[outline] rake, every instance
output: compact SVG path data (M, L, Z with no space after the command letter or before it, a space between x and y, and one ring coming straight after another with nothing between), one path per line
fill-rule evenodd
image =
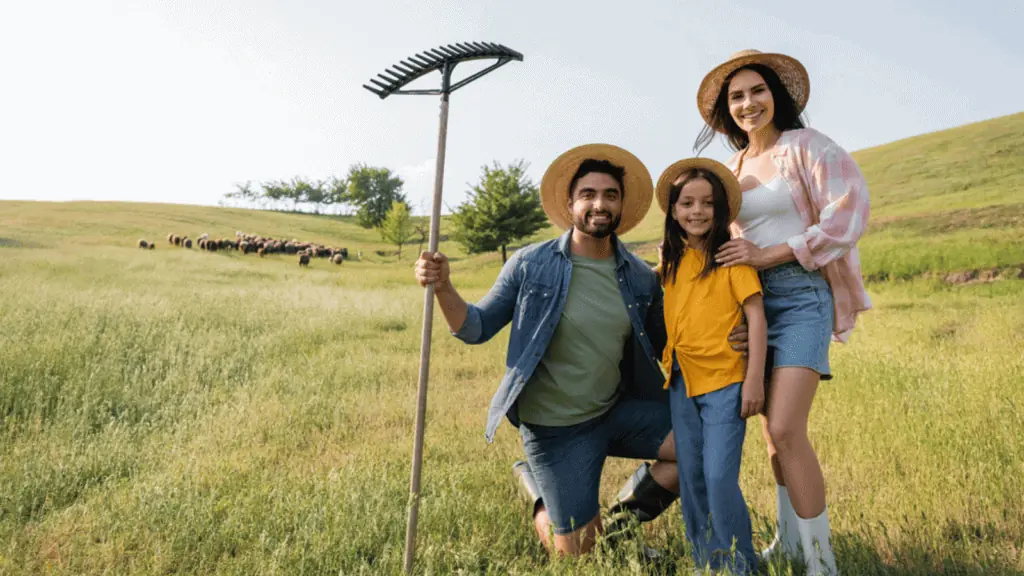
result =
M405 95L441 95L440 116L432 207L429 236L429 251L434 254L438 248L448 116L449 98L451 93L512 61L523 61L523 55L502 45L485 42L466 42L440 46L411 56L384 70L385 71L362 86L382 99L394 94ZM426 286L423 318L412 468L411 473L409 511L405 546L404 569L406 574L411 573L415 554L423 444L434 300L434 285ZM493 64L453 84L451 80L452 72L460 62L495 59ZM441 87L437 89L404 90L405 86L419 78L435 71L441 72Z

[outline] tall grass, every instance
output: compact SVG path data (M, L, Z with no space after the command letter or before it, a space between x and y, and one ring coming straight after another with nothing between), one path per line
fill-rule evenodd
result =
M59 249L4 249L0 267L0 564L2 573L384 574L401 572L422 293L412 284L409 264L321 263L302 271L290 259L72 245ZM1024 442L1022 438L1024 309L1020 282L950 288L919 281L874 287L877 310L866 316L852 343L833 351L836 380L823 386L810 424L826 473L840 565L849 574L982 574L1023 572ZM440 326L435 330L418 557L421 573L536 574L671 573L689 566L677 507L646 529L644 537L669 552L670 565L644 568L629 554L600 554L583 562L551 560L537 544L509 468L522 453L516 433L505 424L491 446L482 437L486 405L503 369L505 334L477 349L459 344ZM741 479L758 521L756 543L768 541L774 493L761 442L752 425ZM457 261L455 275L468 298L478 298L489 286L500 264L486 259ZM636 463L611 460L601 492L606 503Z

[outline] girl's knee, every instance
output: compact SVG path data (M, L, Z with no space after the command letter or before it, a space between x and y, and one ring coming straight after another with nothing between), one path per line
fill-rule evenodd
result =
M770 422L768 425L768 434L772 444L778 453L785 453L807 441L807 434L804 428L783 422Z

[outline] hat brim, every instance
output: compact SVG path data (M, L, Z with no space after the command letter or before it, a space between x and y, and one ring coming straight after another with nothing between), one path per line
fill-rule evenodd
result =
M708 158L690 158L675 162L663 171L658 181L655 194L661 210L668 215L671 189L680 176L694 169L699 169L707 171L719 178L725 189L729 206L729 223L733 222L738 216L742 203L742 192L740 184L735 174L724 164Z
M587 159L604 160L624 169L622 198L623 202L620 223L614 232L618 235L622 235L636 227L643 219L649 210L653 199L653 185L650 173L646 167L635 155L617 146L606 144L587 144L572 149L562 154L549 166L542 179L540 190L543 209L552 223L564 230L570 228L573 224L569 206L570 184L581 163Z
M803 112L809 99L810 84L808 74L802 63L792 57L776 53L755 53L734 58L716 67L705 76L699 87L697 95L697 104L704 121L718 131L723 132L721 127L712 125L712 116L714 107L726 78L738 69L753 64L761 64L770 68L776 73L796 104L798 113Z

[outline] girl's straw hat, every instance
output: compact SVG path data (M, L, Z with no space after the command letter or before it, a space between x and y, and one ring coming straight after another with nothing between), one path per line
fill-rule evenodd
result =
M789 56L775 53L765 53L751 49L734 53L727 61L716 67L705 76L700 85L697 96L698 109L707 124L711 125L714 106L727 77L739 68L752 64L762 64L772 69L779 77L796 104L798 113L802 112L809 100L809 79L807 71L799 61ZM714 127L721 133L720 127Z
M658 181L656 188L656 194L661 210L668 215L670 194L672 186L681 176L694 169L700 169L711 173L719 178L723 185L727 196L729 208L729 223L733 222L738 215L742 204L742 193L739 181L734 173L726 165L709 158L690 158L676 162L664 170Z
M645 216L649 210L653 195L653 187L651 175L643 163L631 153L614 145L596 143L579 146L564 153L551 164L542 178L540 191L543 208L552 223L565 230L572 226L572 218L568 207L569 187L572 180L584 159L604 160L624 169L621 219L615 233L619 235L624 234L636 226Z

